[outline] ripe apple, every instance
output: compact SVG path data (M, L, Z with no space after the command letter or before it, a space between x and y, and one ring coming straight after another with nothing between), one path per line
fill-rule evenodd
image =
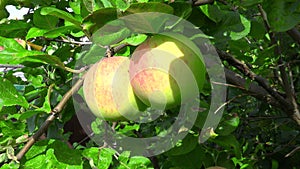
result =
M145 109L146 107L135 95L130 84L128 71L130 62L128 57L121 57L113 56L115 57L104 58L92 66L88 71L84 81L83 88L84 96L88 106L95 116L108 121L127 120L133 120L137 117L139 112Z
M131 84L136 95L147 105L159 109L167 109L181 104L190 99L197 97L203 86L205 79L205 66L200 51L193 42L183 35L172 33L166 33L152 36L139 46L137 47L132 56L129 71Z

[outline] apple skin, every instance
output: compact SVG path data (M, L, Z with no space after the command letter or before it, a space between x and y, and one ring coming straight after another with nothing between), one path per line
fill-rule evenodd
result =
M168 109L179 105L192 98L196 98L204 85L206 71L200 50L189 39L182 35L174 34L161 34L152 36L139 46L137 47L132 56L129 71L131 84L136 95L147 105L159 109Z
M83 88L84 96L87 104L90 109L94 115L100 118L108 121L129 120L133 120L137 118L140 111L143 111L146 107L135 95L130 84L129 75L128 71L130 62L128 57L121 57L113 56L115 57L104 58L92 66L88 71L84 81Z

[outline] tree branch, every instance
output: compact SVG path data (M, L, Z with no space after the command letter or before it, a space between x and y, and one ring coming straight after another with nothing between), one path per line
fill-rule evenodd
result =
M33 136L29 138L29 140L26 144L20 151L16 156L17 158L17 160L21 160L22 158L26 153L40 137L48 128L51 123L55 120L57 116L62 110L65 106L67 102L71 97L71 96L79 90L83 83L86 73L72 86L72 87L63 97L62 99L57 105L50 113L50 115L38 130ZM110 50L115 53L117 52L128 45L129 44L122 44ZM81 68L79 71L83 71ZM85 69L88 67L84 67Z
M58 104L50 113L50 115L38 130L33 136L29 138L29 140L26 144L16 156L17 158L17 160L21 160L22 158L26 153L40 137L44 133L45 133L51 123L55 120L57 116L61 111L64 107L69 99L71 98L72 94L78 91L82 85L85 77L85 75L83 75L68 92L64 95L62 99Z
M231 84L238 86L239 88L252 96L269 104L276 107L281 108L282 108L275 98L270 95L265 89L253 82L252 81L249 85L248 83L243 77L236 73L226 68L225 67L225 71L226 81Z
M217 51L221 59L227 61L228 63L236 68L242 73L246 76L253 80L254 80L263 88L273 97L281 104L281 107L285 107L285 112L290 116L296 121L299 126L300 124L300 117L299 112L296 112L292 103L287 100L271 87L268 84L267 80L262 77L257 75L253 72L250 69L246 64L235 58L231 55L230 54L223 51L217 49Z
M290 112L288 112L297 122L300 126L300 113L296 98L294 88L291 86L293 86L292 81L290 81L286 68L286 63L285 65L283 61L282 52L280 47L280 43L278 41L274 32L272 32L269 24L267 16L264 10L260 4L258 6L259 10L262 15L263 20L265 24L265 26L271 39L271 43L270 46L275 45L274 54L275 56L279 56L278 64L281 77L283 85L283 87L286 93L288 102L289 102L290 106L288 107ZM293 34L294 32L297 36L297 33L300 33L296 30L293 30Z
M287 32L290 37L300 45L300 32L295 28L293 28L287 31Z

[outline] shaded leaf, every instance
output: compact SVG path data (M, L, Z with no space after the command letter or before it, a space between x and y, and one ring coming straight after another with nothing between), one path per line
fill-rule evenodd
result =
M263 7L267 14L268 20L270 24L272 30L279 32L283 32L288 30L292 28L300 23L300 1L296 0L286 1L279 0L276 0L272 1L265 1L265 6L263 6Z
M3 106L21 105L22 106L27 108L29 105L25 98L17 92L16 88L13 85L10 81L1 77L0 78L0 110L1 110Z
M222 20L222 16L225 14L218 8L219 7L215 5L211 5L207 4L208 5L201 5L200 8L201 10L208 18L216 23L220 22Z
M74 25L69 25L71 26L62 26L48 31L44 33L44 36L48 38L55 38L61 36L65 36L66 34L70 34L72 31L77 30L81 30L77 28L79 27L75 27Z
M110 1L108 0L100 0L102 3L104 7L104 8L108 8L113 7Z
M98 3L97 2L99 1L91 0L83 0L82 3L83 5L89 13L93 13L91 12L98 10L100 7Z
M103 8L94 12L85 18L83 22L85 26L84 25L84 29L85 29L92 33L96 32L96 31L109 22L114 20L117 19L117 9L115 8Z
M240 121L238 116L234 117L233 117L220 123L217 129L216 128L216 132L220 135L228 135L234 131L238 126L239 125L239 121Z
M120 42L121 44L126 43L132 46L137 46L139 45L147 39L147 35L143 34L139 34L135 35L132 35L132 36L125 39L121 42Z
M158 2L151 2L147 3L134 3L130 5L128 9L123 12L123 15L127 15L136 13L153 12L165 13L169 14L173 14L173 8L170 6L166 4Z
M69 13L65 11L52 7L45 7L41 9L41 14L44 15L50 15L55 16L59 18L61 18L72 23L77 26L80 27L81 23L81 20L79 20L74 17Z
M44 113L44 111L28 110L30 111L27 111L21 114L21 117L20 115L19 120L24 120L29 118L35 115L42 113Z
M172 148L172 149L167 152L166 151L166 155L171 156L175 156L189 153L191 151L197 146L198 142L198 138L190 134L188 134L182 141L179 146L176 146Z
M30 30L31 24L21 21L13 20L6 23L4 23L0 24L0 36L7 37L11 38L20 37L26 36L26 33L29 28Z
M86 51L84 51L80 54L83 55L82 58L83 63L88 65L91 64L95 63L101 59L101 58L105 56L106 49L99 46L99 45L94 44Z
M38 9L34 12L33 17L33 22L36 27L43 29L51 29L55 28L57 23L58 23L58 17L54 16L49 16L41 15L41 9L42 8Z
M201 168L203 160L204 162L205 160L205 150L201 147L198 145L195 149L187 154L180 155L176 156L170 156L169 159L174 166L177 167L187 169L197 169Z
M256 5L263 2L263 0L240 0L240 4L241 6L248 7Z
M191 15L192 11L192 7L190 3L184 2L175 2L168 4L173 8L174 12L173 14L181 18L187 19L185 18L187 18Z
M242 156L240 148L240 145L238 141L235 137L234 135L229 135L225 136L218 136L214 139L210 140L212 141L219 145L220 146L221 146L229 150L232 148L233 148L233 152L238 159L240 159Z
M130 35L131 31L127 28L122 26L120 22L120 25L113 22L113 24L109 24L111 23L105 25L100 29L96 32L94 33L93 38L93 42L101 46L109 46L117 43L121 41ZM117 22L119 21L118 19Z

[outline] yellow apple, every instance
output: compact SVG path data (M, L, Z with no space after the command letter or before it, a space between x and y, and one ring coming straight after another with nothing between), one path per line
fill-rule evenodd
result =
M108 121L127 120L133 120L138 117L139 112L145 109L146 107L135 95L130 84L128 71L130 62L128 57L121 57L113 56L115 57L104 58L92 66L88 71L84 81L83 88L84 95L86 102L88 106L95 116Z
M168 33L166 34L154 35L137 47L132 56L129 70L130 74L130 81L135 93L146 105L161 109L167 109L179 105L192 98L194 98L198 95L202 88L205 80L205 68L203 59L199 49L197 48L195 44L186 37L182 35L173 33Z

